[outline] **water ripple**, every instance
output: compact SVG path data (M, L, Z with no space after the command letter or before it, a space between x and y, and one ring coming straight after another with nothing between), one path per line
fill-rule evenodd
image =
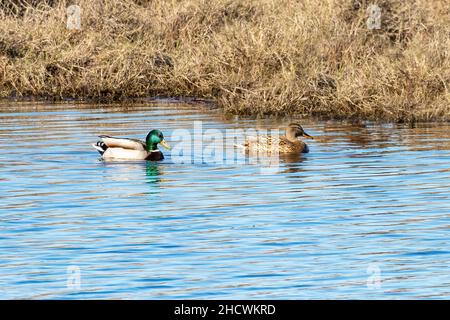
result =
M255 298L290 299L313 298L360 299L449 298L450 224L450 131L448 125L422 125L412 129L404 126L304 121L304 127L317 138L310 145L311 153L295 158L282 158L276 170L266 170L258 163L202 163L197 156L189 163L180 163L167 151L165 160L157 164L142 162L103 162L89 145L102 133L143 138L150 128L161 128L169 141L175 129L193 130L194 121L202 121L203 130L214 129L281 128L284 122L273 120L226 119L219 114L180 104L152 104L97 107L68 104L45 106L35 109L20 105L2 106L0 113L0 298L65 299L96 298L144 299L177 298L251 299ZM67 287L70 266L80 270L80 288ZM374 286L370 282L374 273L381 281Z

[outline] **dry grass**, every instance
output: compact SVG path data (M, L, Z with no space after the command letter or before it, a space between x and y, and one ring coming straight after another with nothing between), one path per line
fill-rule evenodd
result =
M200 0L170 1L122 0L36 1L17 0L0 3L0 97L39 97L89 99L101 101L153 96L192 96L214 99L227 113L252 115L298 115L346 119L362 119L396 121L417 121L450 120L450 7L447 0L237 0ZM66 6L74 2L82 7L82 31L72 31L66 29ZM376 2L382 9L382 29L372 31L366 27L367 6Z

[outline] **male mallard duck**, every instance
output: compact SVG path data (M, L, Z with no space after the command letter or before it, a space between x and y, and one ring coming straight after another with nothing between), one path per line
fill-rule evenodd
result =
M117 138L105 135L98 136L101 140L91 145L101 154L104 159L113 159L136 160L147 160L156 161L164 159L162 152L157 147L158 143L170 151L170 147L166 142L162 133L160 130L151 130L146 137L145 143L141 140L125 138Z
M247 137L244 143L241 147L243 147L246 152L266 152L270 153L274 152L283 153L306 153L310 151L307 144L296 138L301 136L308 138L313 139L313 137L306 133L303 129L300 124L296 123L292 123L287 126L285 133L285 136L277 137L270 136L266 135L255 136L251 137Z

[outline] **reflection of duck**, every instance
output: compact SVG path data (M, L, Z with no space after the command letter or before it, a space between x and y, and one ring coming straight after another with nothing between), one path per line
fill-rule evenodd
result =
M285 154L280 154L280 160L287 164L297 164L301 162L303 162L304 158L300 153L287 153Z
M125 138L117 138L104 135L99 136L101 140L92 146L98 150L104 159L115 159L138 160L149 160L156 161L164 159L162 152L156 147L160 143L164 148L170 149L169 145L165 142L162 132L158 130L153 130L148 133L144 144L141 140Z
M282 166L283 170L282 169L281 173L295 173L303 171L303 168L302 163L306 161L307 159L308 158L303 156L299 153L284 153L286 154L281 154L280 153L279 158L282 162Z
M160 182L160 177L161 173L160 170L159 165L156 164L151 162L147 162L146 165L146 169L147 183L152 184L154 184Z
M298 137L304 137L313 139L313 137L306 133L303 129L300 124L296 123L292 123L287 126L285 133L285 136L275 137L267 135L263 135L252 137L247 137L247 138L243 145L237 145L242 148L247 152L268 152L291 153L306 153L310 151L306 143L298 139Z

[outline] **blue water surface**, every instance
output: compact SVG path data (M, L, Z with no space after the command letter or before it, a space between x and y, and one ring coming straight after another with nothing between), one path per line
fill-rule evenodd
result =
M316 138L309 143L311 153L295 157L280 157L279 162L269 164L246 160L228 161L235 149L224 145L223 161L208 161L201 135L189 135L200 123L205 137L218 132L226 136L227 130L281 128L291 119L269 120L229 119L205 106L161 103L114 106L92 106L76 104L49 105L26 103L7 103L0 106L0 298L9 299L356 299L450 298L450 126L423 124L413 128L397 125L359 124L306 120L301 121L306 131ZM160 128L175 151L164 151L166 158L158 163L139 161L101 161L97 152L89 144L96 142L99 133L143 139L151 128ZM193 144L191 160L180 162L176 149L189 141ZM186 130L185 141L175 140L178 130Z

